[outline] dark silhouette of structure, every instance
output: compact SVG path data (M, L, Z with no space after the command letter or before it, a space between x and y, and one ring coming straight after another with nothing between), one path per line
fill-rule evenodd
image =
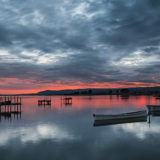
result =
M72 97L65 97L63 100L65 105L72 105Z
M39 100L38 101L38 106L51 106L51 97L44 97L43 99Z
M1 122L2 118L7 119L11 119L17 117L18 120L19 116L21 119L21 97L15 96L1 96L0 99L0 120Z

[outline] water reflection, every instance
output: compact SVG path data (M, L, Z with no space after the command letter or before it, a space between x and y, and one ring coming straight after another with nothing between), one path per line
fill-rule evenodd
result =
M0 146L9 144L9 142L15 139L16 139L22 143L32 142L35 143L45 139L54 139L55 141L70 140L74 139L74 136L70 134L69 133L68 131L59 127L54 124L36 124L38 125L26 126L14 128L6 129L0 131L0 140L1 138L0 145L2 145Z
M7 120L8 122L12 122L14 120L21 120L21 112L17 112L13 113L6 113L0 114L0 123Z
M20 104L13 105L9 103L10 104L6 104L2 105L1 103L0 108L0 122L4 121L2 120L7 120L11 122L12 120L16 119L18 119L16 120L21 119L21 104L19 105Z
M140 118L125 119L117 119L119 120L116 119L108 120L94 121L94 122L93 126L97 127L98 126L102 126L115 125L120 124L131 123L135 123L140 122L138 123L143 122L147 122L147 117L142 117Z
M97 113L110 114L141 110L146 109L146 105L151 104L160 104L153 96L131 96L125 100L119 96L72 96L72 103L69 107L64 104L61 99L61 96L55 96L51 97L52 102L49 108L45 106L38 106L37 102L41 98L36 96L34 97L30 96L22 98L22 116L20 121L14 121L10 123L6 120L1 121L0 126L0 151L1 159L7 160L14 159L18 160L21 159L25 160L30 159L53 159L60 160L64 159L69 160L91 159L95 160L99 159L103 160L108 159L116 160L131 159L129 160L142 159L149 159L153 158L153 155L160 156L159 150L160 144L159 135L160 137L160 117L151 117L151 124L144 122L129 123L123 124L112 125L101 127L93 127L93 113Z
M160 134L160 128L159 124L155 123L154 122L150 128L149 125L144 123L133 123L131 124L123 124L117 127L116 130L122 129L124 131L130 133L134 135L138 138L143 140L148 137L146 136L149 135Z

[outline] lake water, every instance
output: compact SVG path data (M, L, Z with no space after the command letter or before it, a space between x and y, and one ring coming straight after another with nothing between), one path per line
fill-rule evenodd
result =
M21 115L17 115L7 118L1 117L0 128L0 160L45 160L107 160L142 160L159 159L160 155L160 117L151 117L151 123L145 122L129 123L96 127L93 126L94 121L93 116L94 113L101 113L106 114L119 113L131 111L136 111L146 109L146 104L155 104L160 105L160 101L151 96L133 96L122 98L119 96L74 96L71 105L65 105L60 96L55 96L51 97L52 101L52 106L38 106L38 100L43 98L36 96L28 96L26 97L22 97L22 111Z

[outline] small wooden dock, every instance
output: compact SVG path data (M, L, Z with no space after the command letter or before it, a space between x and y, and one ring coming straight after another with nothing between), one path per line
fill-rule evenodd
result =
M21 97L15 96L1 96L0 99L0 122L3 116L6 120L6 118L11 118L13 114L14 118L16 115L18 120L18 118L19 114L21 118Z
M39 100L38 101L38 106L43 106L47 105L50 106L51 104L51 98L49 97L44 97L43 99Z
M38 105L51 105L51 100L38 100Z
M21 97L17 96L1 96L0 99L0 106L2 106L7 105L5 106L10 105L21 105L21 100L22 102Z
M64 100L64 104L67 105L72 105L72 97L65 97Z

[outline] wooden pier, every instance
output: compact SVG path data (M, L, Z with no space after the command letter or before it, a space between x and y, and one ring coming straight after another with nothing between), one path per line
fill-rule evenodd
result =
M42 105L51 105L51 100L38 100L38 104L39 106Z
M42 98L44 99L38 100L38 106L43 106L47 105L50 106L51 104L51 98L46 97Z
M64 100L64 104L67 105L72 105L72 97L65 97Z
M15 96L1 96L0 99L0 122L3 116L6 120L7 117L8 119L12 118L12 114L15 118L16 115L17 119L18 119L19 114L21 118L21 97Z
M0 106L7 105L21 105L21 97L17 96L1 96L0 99Z

